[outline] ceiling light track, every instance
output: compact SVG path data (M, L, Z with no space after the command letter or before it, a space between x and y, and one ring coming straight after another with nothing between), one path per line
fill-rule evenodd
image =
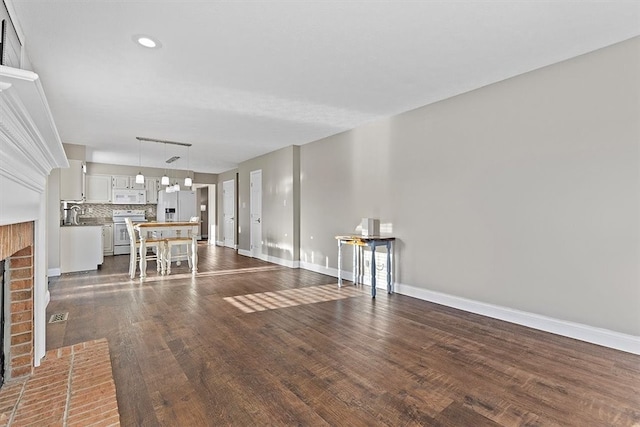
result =
M170 144L189 147L193 145L190 143L179 142L166 140L157 139L142 137L136 137L137 140L142 141L153 142L165 144Z

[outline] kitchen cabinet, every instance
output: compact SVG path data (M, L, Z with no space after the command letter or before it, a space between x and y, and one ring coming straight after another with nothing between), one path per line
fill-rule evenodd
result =
M85 190L84 185L85 163L80 160L69 160L70 168L60 168L60 201L84 201Z
M112 189L128 189L141 190L145 190L145 184L137 184L135 181L136 177L132 176L114 175L112 178Z
M65 226L60 228L60 261L61 273L75 272L79 271L96 270L103 262L103 253L102 226L97 225L95 226Z
M103 246L103 255L113 255L114 251L113 244L113 224L105 224L102 226Z
M86 203L112 203L112 177L109 175L86 175L85 179L86 193Z
M145 177L146 196L146 200L147 204L158 204L158 192L160 188L160 184L161 178L153 177Z
M129 189L130 181L130 177L128 176L112 176L112 188L115 189Z
M145 183L140 184L136 183L136 178L137 177L133 176L131 177L130 178L130 189L143 190L147 189L146 188L146 176L145 179Z

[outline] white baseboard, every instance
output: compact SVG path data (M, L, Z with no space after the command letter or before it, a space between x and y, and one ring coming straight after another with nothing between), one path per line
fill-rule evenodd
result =
M635 354L640 354L640 337L625 334L609 330L545 316L510 308L481 302L412 286L404 284L396 284L395 288L397 293L470 312L540 330L616 349Z
M300 262L298 261L287 260L268 255L262 254L263 255L257 258L268 262L284 266L291 268L300 268ZM238 254L249 257L252 257L251 251L242 249L238 249Z
M260 258L268 262L274 263L280 265L291 268L299 268L300 266L300 261L287 260L267 255L266 257Z
M48 277L56 277L61 275L61 269L59 268L50 268L52 269L48 269L47 273Z
M552 333L563 336L631 353L640 355L640 337L626 334L573 322L558 319L505 307L481 302L396 282L395 287L396 293L447 306L469 312ZM338 277L337 269L324 267L316 264L301 262L300 268L331 276ZM386 277L376 283L376 289L386 289ZM343 279L352 280L353 272L343 272ZM370 285L370 279L365 277L365 285Z
M324 267L320 265L306 262L300 261L300 268L334 277L338 278L338 273L337 269ZM343 279L352 280L353 276L352 272L343 271Z
M218 246L222 246L220 247L224 246L224 241L218 241L220 240L216 241L215 240L215 244Z

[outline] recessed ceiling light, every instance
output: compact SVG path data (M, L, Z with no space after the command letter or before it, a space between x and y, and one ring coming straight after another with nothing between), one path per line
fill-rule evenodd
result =
M162 46L160 42L158 40L146 35L142 35L138 34L140 35L135 35L133 36L133 40L140 45L147 48L154 49L160 48Z

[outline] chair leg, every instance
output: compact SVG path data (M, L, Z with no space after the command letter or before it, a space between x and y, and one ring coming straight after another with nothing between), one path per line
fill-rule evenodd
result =
M166 262L166 252L168 245L168 244L165 240L161 245L161 249L158 253L159 257L159 261L161 264L161 274L164 275L166 274L167 265Z
M130 254L130 258L129 273L131 279L134 279L135 277L136 265L136 255L135 250L134 252Z
M162 256L163 252L162 247L162 243L160 243L156 248L156 261L157 273L161 274L162 272Z
M167 245L165 249L165 257L164 257L166 273L168 276L171 272L171 245Z
M188 244L187 247L187 257L189 269L191 272L193 268L192 263L192 256L193 250L192 252L191 244Z

